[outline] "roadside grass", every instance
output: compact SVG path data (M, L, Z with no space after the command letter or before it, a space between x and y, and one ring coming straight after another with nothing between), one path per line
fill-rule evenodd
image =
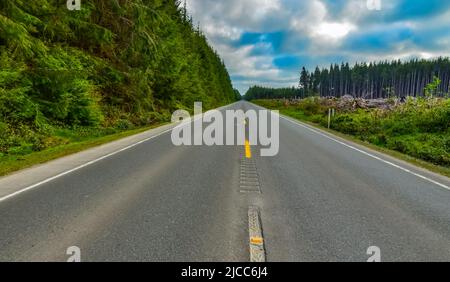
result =
M159 123L153 125L119 132L111 133L99 131L99 133L92 135L89 131L85 134L70 132L72 131L62 129L57 132L57 137L67 139L67 144L54 146L44 150L22 155L8 155L0 156L0 177L19 170L27 168L69 155L91 148L137 134L163 125L168 123Z
M286 107L281 103L279 102L268 100L255 100L251 102L263 107L274 110L279 110L280 113L300 121L329 133L379 152L386 154L409 163L428 170L445 176L450 177L450 167L434 164L424 160L384 147L378 145L361 139L356 136L340 132L340 131L329 129L323 124L323 117L320 115L307 115L302 111L290 106Z

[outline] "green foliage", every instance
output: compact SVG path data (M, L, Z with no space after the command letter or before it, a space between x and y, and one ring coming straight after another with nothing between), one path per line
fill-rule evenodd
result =
M52 0L9 0L0 2L0 154L25 154L31 150L40 150L67 142L85 134L94 135L98 132L106 134L168 120L172 111L179 108L192 109L194 101L202 101L206 109L235 101L238 97L231 84L230 78L222 60L210 46L201 31L193 27L185 10L174 0L116 0L112 1L94 0L83 0L81 11L68 11L64 1ZM57 135L64 131L62 138Z
M313 98L307 98L302 101L303 102L299 104L299 109L306 115L311 115L309 116L326 114L328 110L329 109L325 106L319 103L317 98L311 97Z
M430 98L437 95L437 93L439 86L441 83L441 79L438 78L440 77L434 76L433 78L433 82L429 83L425 88L424 90L425 92L425 97Z
M88 79L89 71L88 67L83 66L82 62L78 58L84 54L68 50L66 51L59 47L54 47L45 56L36 58L35 63L35 68L29 73L33 82L33 88L30 94L33 99L38 103L40 110L46 118L62 124L71 125L77 125L96 126L102 121L103 117L96 100L95 88L92 82Z
M294 87L290 88L274 88L255 86L251 86L243 98L249 101L257 99L283 99L302 98L306 97L303 90Z

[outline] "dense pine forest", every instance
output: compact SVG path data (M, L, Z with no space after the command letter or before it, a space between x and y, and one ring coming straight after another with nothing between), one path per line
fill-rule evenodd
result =
M248 99L275 98L304 98L309 96L334 97L341 97L345 95L350 95L354 97L369 99L401 97L422 97L428 95L442 97L448 95L450 86L450 60L447 58L439 58L431 60L413 60L406 62L399 61L372 63L357 63L351 67L348 63L334 64L328 68L320 69L318 66L314 71L310 71L303 67L300 74L299 83L299 88L275 89L256 87L251 88L245 97ZM427 86L434 84L438 87L433 87L433 92L427 91Z
M274 88L258 86L251 86L245 95L245 100L266 99L274 99L295 98L299 98L304 96L303 90L299 88L291 87L293 88Z
M314 72L309 72L303 67L300 77L300 86L306 90L306 93L317 93L321 96L327 96L340 97L346 95L350 95L367 99L411 96L416 97L425 95L425 87L436 79L441 82L434 95L438 96L442 96L449 92L450 83L450 62L448 58L440 58L432 60L412 60L407 62L395 61L391 62L369 63L356 64L351 68L348 63L339 65L333 65L328 69L322 69L316 68Z
M240 96L232 87L231 80L223 62L217 53L211 48L201 30L194 25L183 4L174 0L82 0L80 11L69 11L64 0L1 0L0 5L0 155L40 150L69 141L67 130L98 133L104 130L125 129L169 120L173 110L181 108L192 109L194 101L202 101L205 108L211 108L234 101ZM92 131L79 128L95 128Z

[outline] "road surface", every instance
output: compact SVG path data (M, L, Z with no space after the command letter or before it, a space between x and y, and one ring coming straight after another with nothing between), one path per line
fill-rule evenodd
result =
M66 249L72 245L80 248L82 261L246 261L251 259L249 237L249 208L257 208L259 216L264 255L267 261L367 261L371 255L366 254L369 247L376 246L381 250L381 261L450 261L450 180L436 175L285 118L280 118L280 151L275 157L260 157L259 146L251 146L251 159L246 158L246 146L173 146L169 127L138 143L119 151L121 143L115 152L92 162L83 154L72 168L59 166L57 161L0 179L0 261L67 261ZM232 104L228 109L256 109L255 105L245 102ZM90 154L102 153L100 149L93 149Z

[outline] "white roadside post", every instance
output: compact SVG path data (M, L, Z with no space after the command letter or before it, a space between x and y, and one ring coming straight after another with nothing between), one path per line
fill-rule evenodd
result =
M328 129L330 129L331 125L331 116L332 112L331 107L328 112Z
M331 118L334 117L335 117L336 112L334 108L330 108L328 112L328 129L332 128L331 127Z

